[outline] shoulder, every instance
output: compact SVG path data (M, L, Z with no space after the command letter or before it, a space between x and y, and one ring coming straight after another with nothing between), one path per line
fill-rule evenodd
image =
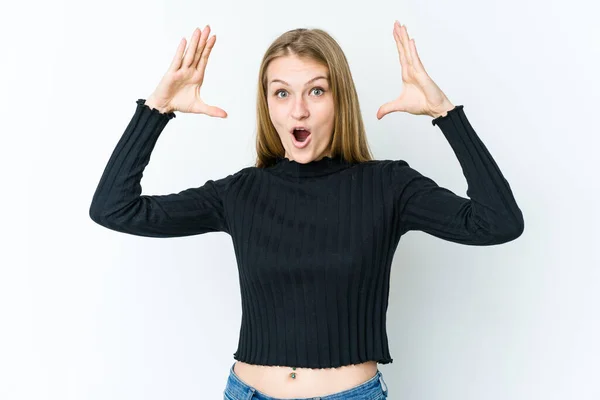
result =
M355 165L358 168L365 169L369 169L382 174L392 175L396 174L403 173L409 169L411 169L407 161L401 159L399 160L381 159L383 160L372 160L364 162L359 163Z
M361 163L360 167L374 170L367 172L379 178L383 182L396 190L402 190L405 186L422 182L423 175L409 164L406 160L401 159L395 160L386 159L382 160L374 160Z
M245 179L250 176L254 173L256 168L252 166L248 166L250 167L245 167L241 169L236 172L231 173L219 179L214 180L214 182L220 185L230 185Z
M241 169L236 172L231 173L223 177L216 179L211 179L207 182L213 186L218 193L222 195L230 191L231 188L243 184L248 177L253 174L255 167L246 167Z

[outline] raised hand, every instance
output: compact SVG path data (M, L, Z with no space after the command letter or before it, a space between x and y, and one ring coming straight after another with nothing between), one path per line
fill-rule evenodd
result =
M393 32L399 54L402 76L403 90L398 98L382 105L377 112L377 118L380 119L387 114L395 111L406 112L416 115L428 115L434 118L446 114L446 112L454 108L454 106L433 80L429 77L422 64L416 49L414 39L409 39L406 27L395 20Z
M179 111L185 113L200 113L215 117L227 118L227 112L217 107L207 105L200 97L201 86L204 80L205 71L210 53L216 41L216 36L208 37L210 33L210 28L208 24L201 32L197 27L194 31L188 48L184 55L186 44L185 37L181 40L168 70L161 80L154 92L149 96L145 103L151 108L155 108L162 112Z

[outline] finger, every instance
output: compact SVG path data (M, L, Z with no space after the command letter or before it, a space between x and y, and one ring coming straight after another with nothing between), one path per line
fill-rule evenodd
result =
M201 56L197 66L197 70L204 72L206 68L207 62L208 64L208 59L216 41L216 35L212 37L211 38L207 43L205 48Z
M182 58L186 43L186 39L184 38L180 41L177 49L171 64L169 68L170 70L175 71L179 69L181 65Z
M404 48L405 57L407 61L408 65L412 66L413 61L410 52L409 43L408 45L409 39L407 31L405 24L399 28L399 34L403 48Z
M194 31L188 47L184 56L182 63L182 67L189 67L193 60L200 37L202 33L197 27Z
M203 31L201 36L199 45L195 53L194 58L190 66L190 67L195 68L197 68L197 65L200 58L205 48L207 41L207 37L209 36L210 32L210 27L208 24L205 28L205 31Z
M425 69L421 61L417 51L416 46L414 39L411 39L410 42L411 52L413 61L413 65L417 71L417 72L421 72L426 73Z
M404 49L401 43L401 41L398 33L395 28L394 31L394 39L395 39L399 55L400 61L402 68L408 68L408 66L406 58L404 53Z

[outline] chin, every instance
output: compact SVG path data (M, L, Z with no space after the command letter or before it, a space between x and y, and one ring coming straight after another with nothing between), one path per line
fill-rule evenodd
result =
M291 156L294 161L301 163L307 163L311 161L315 158L311 155L303 154L305 155L299 154L301 155L296 154L292 154Z
M309 154L299 155L295 157L295 160L300 163L308 163L322 158L326 156L325 152L323 155L319 155Z

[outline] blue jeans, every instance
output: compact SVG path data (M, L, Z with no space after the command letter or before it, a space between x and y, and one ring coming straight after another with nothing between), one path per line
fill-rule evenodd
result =
M294 399L298 400L385 400L388 394L387 387L383 378L381 371L377 370L377 374L365 382L352 388L339 392L320 397L302 398ZM244 382L235 374L234 370L235 362L231 367L224 394L224 400L284 400L269 396L248 385Z

